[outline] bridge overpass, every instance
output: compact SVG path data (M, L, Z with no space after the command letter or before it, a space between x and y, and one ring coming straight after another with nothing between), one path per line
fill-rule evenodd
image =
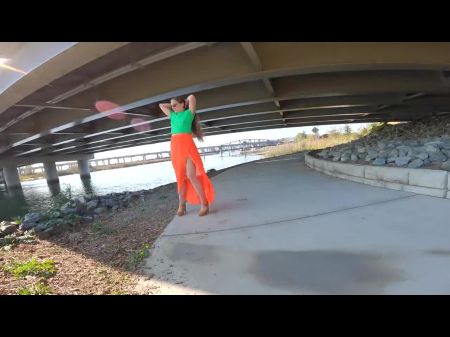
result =
M8 187L20 187L17 166L43 162L48 181L58 181L55 162L77 160L82 176L89 177L88 161L97 152L168 141L170 137L169 120L158 110L158 104L175 96L193 93L198 97L198 111L206 136L252 130L343 123L347 124L386 121L410 121L448 113L450 106L450 43L320 43L210 42L174 43L157 42L109 43L0 43L0 162ZM97 100L107 100L117 103L125 114L118 118L115 110L100 114L94 107Z

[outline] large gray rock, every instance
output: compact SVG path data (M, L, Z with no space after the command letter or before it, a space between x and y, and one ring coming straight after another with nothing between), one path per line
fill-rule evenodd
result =
M48 228L47 223L39 223L38 225L34 227L34 230L37 232L41 232L47 229Z
M441 152L449 158L450 158L450 149L442 149Z
M92 211L97 207L99 202L98 199L94 199L86 203L86 209L88 212Z
M426 146L424 147L431 146L437 148L439 150L442 146L443 144L444 146L444 142L442 141L430 141L432 142L428 142L424 144Z
M438 151L439 152L428 152L429 156L429 160L433 162L443 162L447 160L447 158L442 152Z
M342 152L342 156L343 155L350 157L352 153L352 152L351 148L350 150L345 150ZM142 194L140 191L139 194Z
M36 241L35 237L30 235L23 235L25 236L20 236L16 238L16 241L19 243L27 243L25 244L35 243Z
M411 157L413 155L413 151L411 147L407 146L398 146L397 148L399 152L399 157Z
M356 146L356 149L358 153L362 154L366 153L366 150L364 146Z
M35 213L29 213L25 215L23 223L24 222L35 222L35 223L39 222L42 218L42 214L37 212Z
M399 151L397 149L393 149L388 152L388 157L398 157L399 155Z
M372 163L372 165L378 166L382 166L386 164L386 160L383 158L376 158Z
M117 202L111 198L104 198L106 199L102 199L101 203L103 207L111 208L117 204L119 202Z
M92 220L94 220L92 216L82 216L81 219L80 219L82 223L90 223L94 221Z
M0 229L0 237L2 237L15 233L18 229L19 226L17 224L8 222L7 221L3 221L1 224Z
M409 157L397 157L395 161L395 165L400 167L401 166L406 166L411 160L411 158Z
M367 155L374 155L379 153L375 150L373 149L368 149L367 151Z
M135 199L136 199L140 197L140 193L138 192L131 192L131 197ZM337 151L335 152L339 153L338 157L339 155L339 159L342 154L341 152Z
M64 215L73 214L77 213L77 208L72 206L71 202L67 203L60 208L60 212Z
M326 150L324 150L318 153L319 158L320 157L324 158L328 157L329 152Z
M105 212L107 210L103 207L99 207L94 210L94 214L100 214Z
M439 147L438 147L434 145L432 145L428 143L428 145L425 145L425 149L428 153L439 152Z
M76 211L76 213L81 215L86 213L87 211L87 205L85 201L84 203L82 202L76 201L75 207Z
M416 159L414 160L410 163L408 164L408 168L418 168L422 167L424 163L422 159Z
M352 154L350 158L352 162L353 161L357 161L358 160L358 156L356 154Z
M428 158L429 156L430 155L426 152L422 152L417 154L416 153L416 157L422 160L422 161Z
M441 149L450 150L450 140L445 140L441 146Z
M440 167L440 169L448 171L450 171L450 160L446 160L448 161L443 162Z
M87 202L85 197L84 196L80 196L73 199L75 200L72 200L76 203L74 204L86 204L86 202Z
M386 143L382 141L378 141L377 144L377 146L378 150L382 150L386 148L387 144Z
M19 227L20 230L25 231L34 228L42 218L42 217L41 213L29 213L25 215L24 220L22 223Z
M407 146L414 147L419 146L420 143L416 140L408 140L403 143Z
M86 203L94 199L96 199L96 196L92 194L87 194L86 196L85 194Z
M6 221L2 221L1 223L0 221L0 227L4 226L13 225L14 225L18 226L19 225L13 222Z
M376 159L378 157L378 153L375 151L369 150L367 156L365 158L366 161L370 161Z

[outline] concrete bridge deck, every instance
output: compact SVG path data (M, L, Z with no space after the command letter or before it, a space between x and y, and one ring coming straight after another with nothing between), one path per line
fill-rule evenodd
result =
M0 163L8 188L20 188L17 167L45 161L45 172L49 182L59 180L54 162L77 160L82 168L82 177L89 177L88 159L92 159L94 153L168 141L170 137L170 122L157 105L173 97L195 94L198 101L197 109L205 136L238 132L307 126L394 121L413 121L450 113L450 43L335 42L106 42L50 43L0 42ZM95 103L105 100L116 103L120 108L99 113Z

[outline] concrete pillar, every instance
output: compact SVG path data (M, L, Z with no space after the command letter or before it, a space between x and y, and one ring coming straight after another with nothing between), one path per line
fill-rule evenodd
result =
M47 183L48 186L52 196L56 196L57 195L61 192L61 188L59 183L59 179L58 181L50 182Z
M92 184L92 179L81 179L81 180L85 194L89 195L90 194L95 194L94 188Z
M56 167L55 162L45 162L43 163L44 167L44 172L48 183L52 183L59 182L58 174L57 171Z
M5 166L3 169L3 173L6 184L9 190L10 189L14 189L21 188L21 184L19 175L17 167L14 165L8 165L10 166Z
M91 177L90 174L89 164L88 160L78 160L78 166L80 174L81 179L85 178L89 178Z

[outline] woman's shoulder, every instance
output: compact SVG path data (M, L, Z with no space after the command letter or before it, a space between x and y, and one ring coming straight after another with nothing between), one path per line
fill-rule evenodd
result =
M188 112L192 114L193 117L195 113L193 112L192 112L189 108L185 110L184 113L187 113Z

